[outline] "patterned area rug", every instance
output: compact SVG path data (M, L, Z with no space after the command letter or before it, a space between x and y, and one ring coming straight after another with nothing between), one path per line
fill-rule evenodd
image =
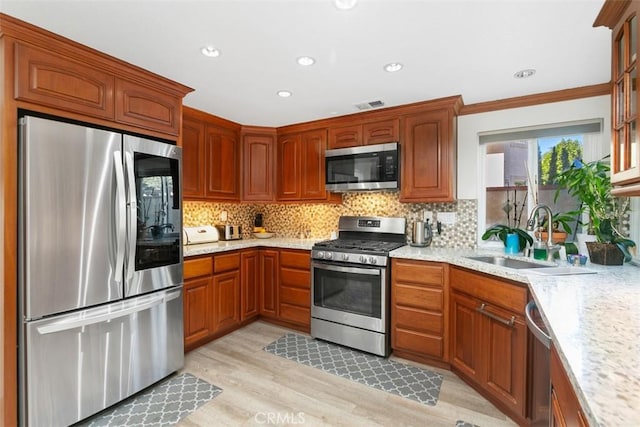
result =
M221 393L221 389L188 373L184 373L170 378L154 386L141 394L129 398L112 408L100 413L78 425L83 427L106 426L172 426L195 410Z
M322 341L295 334L287 334L266 346L264 350L268 352L324 371L366 385L428 405L433 405L437 403L443 378L440 374L373 355Z
M455 426L456 427L480 427L476 425L471 423L460 420L457 420Z

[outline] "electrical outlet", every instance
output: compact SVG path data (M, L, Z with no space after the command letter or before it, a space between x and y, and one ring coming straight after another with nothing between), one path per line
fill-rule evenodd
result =
M423 221L427 222L427 221L432 224L433 222L433 213L432 211L424 210L423 213Z
M451 225L455 224L456 220L456 213L454 212L439 212L438 215L438 221L439 221L443 224L447 225Z
M227 211L221 211L220 216L220 221L225 222L227 221L228 217Z

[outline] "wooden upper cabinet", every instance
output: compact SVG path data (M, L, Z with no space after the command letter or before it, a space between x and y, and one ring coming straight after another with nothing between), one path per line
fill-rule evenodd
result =
M639 95L637 88L638 66L637 58L639 49L638 34L638 15L640 8L639 2L629 2L628 7L622 11L616 10L616 16L615 21L604 25L612 25L612 76L613 80L612 97L612 171L611 180L615 187L613 193L617 195L640 195L640 154L637 128ZM617 9L626 2L617 2L614 6L609 0L603 7L603 11L612 7ZM596 25L600 23L596 19Z
M15 94L16 99L70 111L104 119L114 119L114 105L115 77L101 70L37 48L16 43L15 48L16 77Z
M173 135L180 135L181 98L170 94L161 92L124 79L116 79L115 106L115 115L116 121L152 130L156 130Z
M303 200L319 200L326 199L327 195L325 188L325 162L326 130L309 131L302 134L301 145L301 169L302 174L300 195Z
M328 148L331 149L343 148L362 145L363 143L363 136L362 138L363 129L362 125L358 124L354 125L330 128L329 131Z
M392 119L366 123L363 126L363 141L365 145L369 145L399 141L399 118L392 118Z
M453 124L454 118L451 110L445 108L407 116L403 117L403 136L401 150L401 185L400 202L446 202L455 200L456 148L455 134Z
M206 179L205 192L205 196L210 199L216 199L232 201L239 201L240 197L239 180L239 150L238 133L221 127L207 125L205 133L205 162L206 168L205 173Z
M277 196L278 200L297 200L300 198L301 162L301 134L294 134L292 135L285 135L279 138L277 149L278 154L277 171L278 178L277 187Z
M242 149L243 157L242 167L243 183L242 200L263 202L275 200L274 178L275 156L275 131L265 134L257 134L251 133L243 135L243 145Z
M327 148L331 149L342 148L364 145L368 145L399 141L399 118L392 118L390 119L358 124L330 128Z
M200 198L204 197L205 172L204 157L205 124L197 120L193 120L185 116L183 120L182 135L183 159L182 165L183 173L182 185L183 191L183 196L185 199L194 198Z

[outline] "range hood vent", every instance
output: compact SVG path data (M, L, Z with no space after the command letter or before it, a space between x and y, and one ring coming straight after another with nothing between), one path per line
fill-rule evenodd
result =
M354 105L360 110L367 110L375 108L379 108L385 105L383 101L379 100L374 100L376 101L371 101L358 104Z

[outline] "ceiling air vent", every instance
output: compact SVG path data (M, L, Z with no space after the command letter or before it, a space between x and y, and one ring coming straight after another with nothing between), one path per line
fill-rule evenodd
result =
M354 105L360 110L366 110L381 107L385 105L383 101L379 100L375 100L375 101L366 102Z

